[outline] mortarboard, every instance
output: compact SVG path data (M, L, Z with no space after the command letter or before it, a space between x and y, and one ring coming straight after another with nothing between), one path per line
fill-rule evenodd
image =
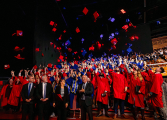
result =
M15 58L24 60L26 58L22 58L19 53L17 56L14 56Z
M34 67L33 65L33 69L37 69L37 65L35 65Z
M121 11L121 13L125 14L127 12L123 9L119 10Z
M76 31L77 34L78 32L79 34L80 30L77 26Z
M16 32L17 36L23 36L23 31L21 30L17 30Z
M50 21L50 25L52 25L53 27L54 23L53 21L52 21Z
M4 69L9 69L10 67L10 65L8 64L6 65L4 65Z
M85 7L82 12L86 15L88 13L88 9Z
M52 66L52 64L50 62L47 66L47 67L51 68Z
M53 28L52 31L54 32L58 29L55 28Z
M15 46L14 50L17 51L21 51L19 50L23 51L24 50L24 46L21 50L21 48L17 46Z
M95 19L94 22L96 22L96 20L99 16L99 15L96 10L93 15Z
M39 52L39 48L36 48L35 51L38 52Z

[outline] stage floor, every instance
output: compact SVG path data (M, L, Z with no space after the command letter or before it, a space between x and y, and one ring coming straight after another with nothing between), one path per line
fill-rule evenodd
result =
M0 120L21 120L22 117L21 112L18 112L14 113L10 111L9 112L1 111L0 112ZM108 113L110 117L111 118L104 117L106 116L96 117L97 115L97 111L93 111L93 120L107 120L111 119L109 120L113 119L114 114L113 111L109 111ZM69 120L81 120L79 117L79 112L76 112L76 115L73 119L73 113L74 112L70 111L70 116L66 119ZM125 114L127 117L127 119L125 120L134 120L132 114L130 112L126 112ZM149 117L149 113L147 112L145 112L146 120L151 120L155 119L153 117ZM48 120L57 120L57 119L56 115L55 117L50 117L50 119ZM120 120L123 118L119 117L115 120ZM141 120L141 116L139 114L139 119L137 120ZM38 120L38 118L36 115L35 120ZM87 115L87 120L88 120L88 116Z

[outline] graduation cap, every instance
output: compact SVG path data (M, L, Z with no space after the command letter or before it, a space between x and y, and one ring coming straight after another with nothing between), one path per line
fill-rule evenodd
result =
M73 50L71 48L67 48L69 53L70 52Z
M111 16L108 20L112 22L116 21L115 20L115 18L111 18Z
M129 26L128 25L124 25L122 28L122 29L127 30Z
M60 55L59 58L60 60L64 58L64 56Z
M117 46L113 45L111 46L114 51L116 48L116 47Z
M83 50L82 54L83 58L86 54L88 52L85 50Z
M23 36L23 31L21 30L17 30L16 32L17 36Z
M33 69L37 69L37 65L35 65L34 67L33 65Z
M54 48L55 50L56 46L54 43Z
M86 15L88 13L88 9L85 7L82 12Z
M128 53L132 52L132 49L129 47L127 50Z
M10 65L8 64L6 65L4 65L4 69L9 69L10 67Z
M64 30L63 33L66 33L66 30Z
M95 19L94 22L96 22L96 20L99 16L99 15L96 10L93 15Z
M133 45L131 43L127 43L127 46L130 47Z
M129 18L127 18L126 21L128 24L130 22Z
M50 25L52 25L53 27L54 23L53 21L52 21L50 21Z
M62 35L60 35L59 40L63 39L62 38Z
M62 47L57 47L57 51L58 49L60 52L61 48Z
M114 33L110 33L112 34L110 35L114 37L116 35Z
M115 38L111 40L111 43L114 45L116 45L118 41L117 40L116 38Z
M121 11L121 13L125 14L127 12L123 9L119 10Z
M16 46L15 46L14 50L17 51L23 51L25 48L23 46L22 50L20 47Z
M39 48L36 48L35 51L38 52L39 52Z
M129 27L133 26L133 25L130 21L129 26Z
M94 51L94 49L93 44L90 48L89 46L89 51Z
M67 46L71 45L71 43L68 39L65 43L66 47Z
M58 29L55 28L53 28L52 31L54 32Z
M79 52L75 51L74 54L77 54Z
M76 31L77 34L78 32L79 34L80 30L77 26Z
M84 42L84 38L82 38L81 40L82 44Z
M103 34L101 34L100 36L101 40L103 38Z
M24 60L26 58L22 58L19 53L17 56L14 56L15 58Z
M119 32L117 31L116 30L115 35L119 35Z
M99 50L101 47L101 45L98 40L96 43Z
M53 44L53 42L50 42L51 47Z

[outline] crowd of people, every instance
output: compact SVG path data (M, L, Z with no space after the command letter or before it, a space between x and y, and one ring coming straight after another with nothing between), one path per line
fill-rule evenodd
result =
M155 119L158 119L157 111L159 114L159 118L163 120L167 120L167 109L166 105L167 97L163 97L167 89L167 83L163 79L161 73L164 72L164 69L160 67L157 68L155 74L152 70L147 64L146 60L140 55L134 57L122 56L113 55L112 57L90 58L89 59L80 61L62 62L57 65L52 65L50 62L47 67L41 66L37 67L36 65L30 70L20 70L19 74L16 76L14 71L10 71L12 76L7 83L3 87L0 94L1 98L1 106L6 110L12 109L16 111L22 110L22 120L26 120L26 116L29 112L29 120L33 120L35 115L38 115L38 119L41 120L43 119L48 120L50 115L53 116L55 113L58 117L58 120L65 120L70 110L73 111L73 117L75 117L76 110L79 110L79 116L82 120L86 120L86 113L88 113L89 120L93 120L92 108L98 107L98 113L96 117L99 117L103 115L102 108L105 110L105 117L113 117L114 119L118 117L118 105L120 109L121 118L129 118L124 113L124 108L130 108L135 120L139 119L139 109L141 112L142 120L145 120L144 112L146 108L152 110ZM108 108L114 108L114 116L110 116L108 113Z

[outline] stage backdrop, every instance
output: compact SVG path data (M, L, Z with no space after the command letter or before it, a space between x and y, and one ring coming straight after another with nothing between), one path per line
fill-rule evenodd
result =
M56 16L55 18L56 13L54 4L51 2L39 2L38 4L36 16L35 30L34 51L34 65L35 65L39 66L40 64L46 66L48 63L57 64L57 60L60 55L60 54L56 48L54 50L54 44L55 44L57 48L58 45L54 38L56 33L55 34L52 30L53 26L50 25L50 21L56 21ZM51 47L50 42L52 42L54 43ZM39 48L39 51L35 51L36 48ZM47 7L44 7L45 6Z

